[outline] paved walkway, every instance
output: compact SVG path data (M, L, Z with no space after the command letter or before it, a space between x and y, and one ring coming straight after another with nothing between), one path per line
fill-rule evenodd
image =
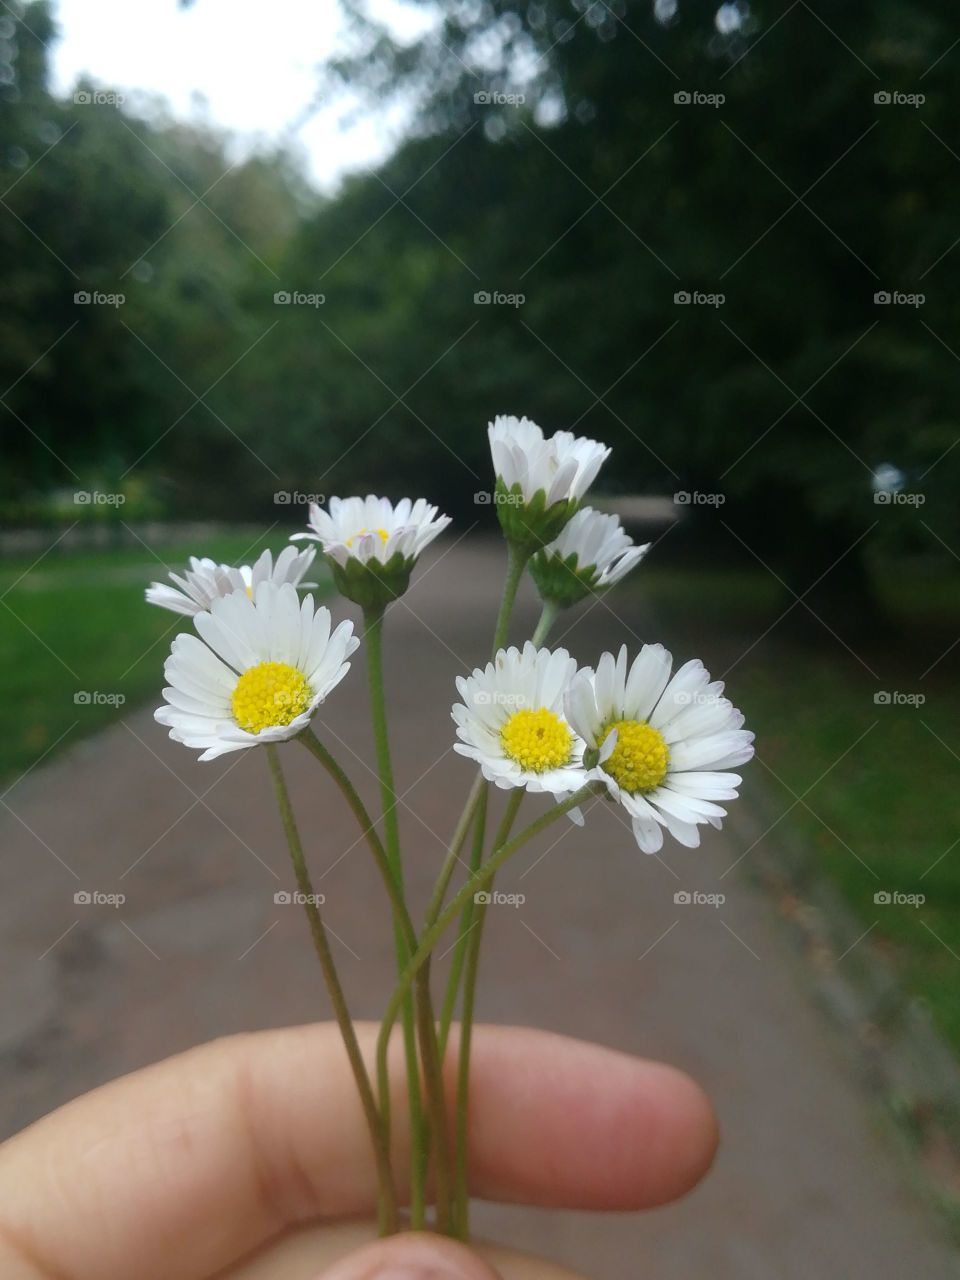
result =
M500 888L527 895L524 906L490 911L480 1001L482 1017L542 1026L673 1062L700 1079L716 1102L725 1136L717 1165L703 1186L682 1204L638 1217L593 1216L481 1206L479 1229L559 1258L599 1280L894 1280L955 1274L939 1224L907 1184L893 1136L861 1088L842 1044L819 1013L772 904L750 884L745 864L719 882L745 846L733 830L711 834L700 852L671 846L662 862L641 856L612 806L601 806L582 833L568 826L560 843L541 842L500 875ZM290 885L264 763L256 751L204 766L172 743L145 709L22 780L5 798L19 817L2 814L0 876L0 1132L9 1133L69 1097L105 1079L218 1034L325 1015L299 908L274 904L274 893ZM425 895L469 777L470 767L450 750L453 676L484 657L500 580L500 549L480 544L435 551L407 599L391 611L388 675L410 885ZM331 927L339 939L343 975L358 1015L378 1017L392 953L379 886L336 794L316 782L313 762L294 746L284 749ZM363 672L357 668L330 701L328 740L342 738L341 756L373 803L376 783L353 753L371 761ZM602 603L581 617L567 641L584 660L641 628L637 616L618 622ZM674 904L679 889L726 893L722 909ZM126 894L122 907L74 904L77 890ZM535 602L522 597L515 635L532 622Z

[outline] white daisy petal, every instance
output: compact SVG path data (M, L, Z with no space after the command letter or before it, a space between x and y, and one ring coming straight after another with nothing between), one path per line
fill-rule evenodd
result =
M181 575L169 572L175 587L153 582L145 591L147 602L187 616L193 616L210 608L214 601L237 591L251 596L260 582L289 583L295 587L313 585L302 582L316 555L315 547L300 552L289 546L281 552L275 564L270 550L264 551L253 566L243 565L236 568L205 558L190 557L190 568Z
M572 726L597 755L588 779L604 783L609 793L630 815L637 844L646 853L660 849L664 827L679 843L692 848L700 844L699 826L708 824L719 828L726 811L717 801L735 799L741 778L725 770L753 756L753 734L741 728L744 717L721 695L723 684L712 681L700 661L686 663L670 680L671 656L661 645L645 645L627 671L626 652L602 654L596 668L578 671L564 702Z
M301 601L291 580L279 584L267 575L267 566L258 562L254 572L260 576L253 601L243 592L233 592L214 601L209 612L198 613L193 621L199 636L181 635L174 640L165 668L168 687L163 690L165 704L155 712L156 720L168 727L171 739L202 751L201 760L210 760L228 752L294 737L308 725L312 713L350 670L346 657L359 645L350 622L342 622L331 636L329 609L314 607L311 595ZM277 563L288 576L295 568L296 556Z
M539 490L543 492L548 506L558 502L578 502L593 482L610 449L596 441L560 430L547 440L540 427L528 419L500 414L487 426L494 472L508 490L519 484L524 502L530 502Z
M459 740L453 749L478 763L486 779L501 787L519 787L560 796L576 791L587 780L582 761L585 742L572 729L564 713L565 698L576 673L576 661L564 650L536 649L528 640L522 651L513 647L499 651L491 663L456 681L461 700L451 708Z
M293 539L310 539L319 543L323 553L345 568L352 559L364 565L372 562L385 563L398 553L407 561L414 562L423 551L450 523L450 517L438 515L438 509L421 497L414 502L405 497L394 506L388 499L369 495L365 498L353 497L346 499L331 497L326 511L314 503L309 508L308 531L293 535Z

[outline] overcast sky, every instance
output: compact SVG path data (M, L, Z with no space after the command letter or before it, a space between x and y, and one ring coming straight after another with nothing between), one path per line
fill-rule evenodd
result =
M61 36L53 56L54 90L65 95L84 73L105 87L129 94L137 90L162 94L176 115L189 118L205 112L211 121L244 134L275 140L288 134L310 106L317 86L316 66L338 48L343 36L342 15L336 0L272 0L269 5L246 6L236 0L200 0L185 10L174 0L54 0ZM382 112L342 127L343 104L318 111L296 129L307 172L317 185L329 190L342 172L381 160L390 151L404 124L401 113L389 118ZM429 23L423 9L394 0L369 0L368 8L377 18L386 19L402 38L413 38Z

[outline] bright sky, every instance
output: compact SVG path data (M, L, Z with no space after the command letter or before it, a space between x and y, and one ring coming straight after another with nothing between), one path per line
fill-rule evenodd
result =
M317 66L340 47L344 31L342 13L336 0L271 0L270 5L244 5L241 0L198 0L185 10L175 0L56 0L56 14L62 36L53 53L54 90L66 95L83 73L105 88L131 95L137 91L163 95L177 117L205 116L212 122L243 134L270 140L292 135L303 149L306 171L318 186L329 190L342 172L381 160L391 150L405 123L402 110L343 121L348 102L328 105L307 116L317 88ZM388 22L401 39L412 39L431 25L424 9L392 0L368 0L372 16Z

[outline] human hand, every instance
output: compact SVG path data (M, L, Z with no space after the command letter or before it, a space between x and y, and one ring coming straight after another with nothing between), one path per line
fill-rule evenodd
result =
M376 1202L376 1179L367 1130L336 1026L321 1024L221 1039L117 1080L62 1107L0 1146L0 1272L6 1280L314 1280L549 1280L575 1280L572 1273L545 1261L482 1245L471 1249L418 1232L363 1246L375 1235L371 1224L355 1219L372 1213ZM527 1028L476 1027L472 1046L469 1156L472 1194L503 1202L597 1210L636 1210L667 1202L690 1190L711 1164L717 1139L713 1114L703 1093L681 1072L589 1044ZM408 1136L404 1129L402 1063L398 1055L392 1081L397 1097L393 1158L397 1171L408 1169ZM376 1027L357 1026L365 1053L372 1056ZM446 1065L452 1111L456 1056L451 1050Z

